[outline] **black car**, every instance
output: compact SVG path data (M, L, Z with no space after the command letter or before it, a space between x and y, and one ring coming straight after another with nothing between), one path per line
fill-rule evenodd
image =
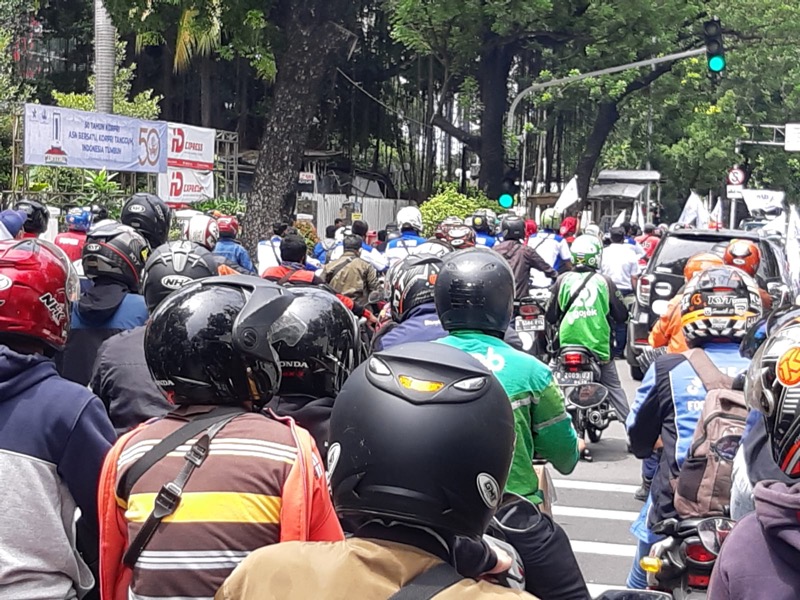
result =
M637 358L648 344L649 333L659 316L664 313L670 300L679 293L684 284L683 272L688 258L702 252L721 251L732 239L747 239L758 243L761 251L761 263L757 276L758 286L770 291L789 282L787 261L781 239L767 237L756 231L728 230L678 230L667 233L660 243L639 280L634 304L631 309L626 356L633 378L640 381L643 377Z

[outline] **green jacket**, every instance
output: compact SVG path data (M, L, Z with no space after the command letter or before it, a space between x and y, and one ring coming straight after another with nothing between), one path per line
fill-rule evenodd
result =
M506 490L525 497L536 503L540 503L538 478L533 468L532 461L534 454L549 461L560 473L567 474L573 470L579 458L576 434L565 408L562 392L556 384L548 367L534 357L514 349L500 339L477 331L457 331L438 341L455 347L472 355L494 373L508 396L514 410L516 437L514 456Z

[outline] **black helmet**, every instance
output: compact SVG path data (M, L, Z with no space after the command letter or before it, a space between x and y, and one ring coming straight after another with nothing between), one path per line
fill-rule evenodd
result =
M514 283L513 273L504 258L492 250L476 248L457 252L445 257L442 268L435 285L434 293L436 306L443 328L448 331L459 330L474 330L503 335L508 327L513 313Z
M756 354L751 363L745 382L745 394L748 404L764 414L767 430L775 461L780 469L788 476L794 479L800 479L800 407L800 330L800 323L792 321L769 337Z
M646 223L644 226L643 231L646 234L653 234L656 230L656 228L654 224L650 223Z
M208 250L200 245L187 241L176 241L159 246L148 259L142 274L142 290L149 312L153 312L161 301L174 291L183 287L192 281L217 275L217 265L214 255Z
M139 193L132 196L125 204L122 209L120 220L123 224L128 225L139 231L153 249L167 242L172 215L169 206L157 196L147 193Z
M147 259L149 248L145 239L130 227L113 222L108 224L92 229L87 236L82 254L82 265L85 276L91 279L102 277L112 279L126 286L133 292L138 292L142 270Z
M404 321L411 310L419 305L434 302L434 285L442 267L442 258L429 254L414 254L407 257L393 266L387 274L386 286L392 319L397 323Z
M331 418L328 469L335 507L339 516L361 520L380 518L430 527L437 531L476 538L483 534L498 506L509 474L515 438L513 414L505 392L491 372L468 354L449 346L431 343L403 344L374 355L353 372L336 399Z
M23 226L24 231L29 234L38 235L42 234L47 228L49 219L49 212L46 206L36 201L27 199L23 199L15 205L14 210L22 211L27 214L27 218Z
M272 345L275 340L271 332L295 297L290 292L274 283L247 276L219 276L200 280L185 286L164 300L152 315L145 334L145 356L154 381L175 404L239 405L250 400L259 408L271 399L279 387L281 376L277 354Z
M292 292L296 298L281 319L272 330L272 335L279 340L274 345L279 357L282 375L279 396L335 397L346 379L357 364L361 355L358 327L353 315L335 295L323 289L305 286L293 286Z
M501 234L504 240L521 240L525 238L526 232L525 223L523 219L515 215L508 215L503 218L501 225Z
M93 222L95 223L109 218L109 214L107 209L105 206L97 204L92 204L90 208L92 215Z
M740 355L746 358L752 359L763 343L770 336L783 327L792 323L800 323L800 306L794 305L784 305L773 310L768 314L764 315L753 325L749 328L740 345Z

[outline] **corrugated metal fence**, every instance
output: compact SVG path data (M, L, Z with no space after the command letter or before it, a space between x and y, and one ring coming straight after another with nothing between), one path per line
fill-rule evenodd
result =
M396 213L400 209L413 203L410 201L397 199L356 197L339 194L324 194L302 193L298 203L298 213L309 213L314 215L317 228L321 234L327 225L332 224L337 217L343 217L346 213L345 207L360 201L362 218L368 223L371 229L376 230L383 229L387 223L394 222Z

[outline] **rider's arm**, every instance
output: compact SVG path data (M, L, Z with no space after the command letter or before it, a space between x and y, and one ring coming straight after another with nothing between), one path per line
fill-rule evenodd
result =
M646 373L637 393L626 422L631 450L636 457L642 459L649 457L661 434L662 423L664 418L664 406L658 393L658 375L660 371L658 367L658 358L650 367Z
M246 249L240 247L240 250L237 254L237 261L240 266L245 269L252 273L256 273L250 257Z
M572 270L573 268L571 251L569 245L565 240L561 240L559 251L559 255L561 259L561 264L558 270L560 274Z
M537 251L523 245L522 249L526 264L527 269L535 269L544 273L548 277L553 280L557 278L558 274L538 253Z
M562 474L567 474L573 471L578 461L579 457L577 437L570 418L565 409L563 393L550 375L548 384L542 391L537 394L539 402L534 405L532 426L534 437L534 445L537 454L546 459Z
M609 290L609 315L612 320L617 323L624 323L627 321L629 314L628 310L623 301L623 297L622 296L611 279L604 276Z
M552 289L553 291L546 313L546 319L548 323L553 324L558 323L562 315L559 297L562 280L558 279Z
M681 296L679 295L670 301L665 313L661 315L653 327L648 338L648 342L652 347L656 348L668 346L675 332L674 329L675 316L676 310L680 315L681 305Z

